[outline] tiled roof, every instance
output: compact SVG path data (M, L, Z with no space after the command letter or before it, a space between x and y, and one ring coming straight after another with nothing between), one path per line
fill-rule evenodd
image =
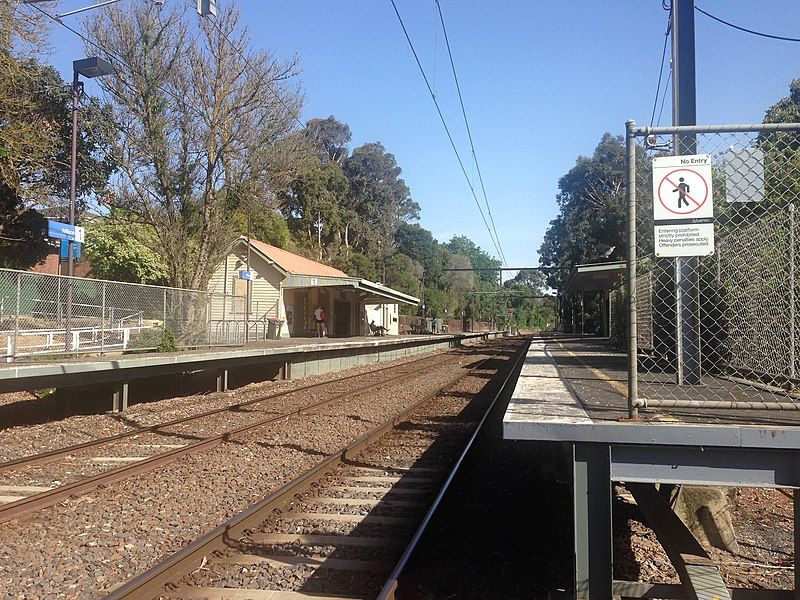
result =
M275 263L282 269L290 274L299 275L323 276L332 277L348 277L348 275L342 271L276 247L254 239L250 239L253 246ZM246 243L247 238L242 237L241 240Z

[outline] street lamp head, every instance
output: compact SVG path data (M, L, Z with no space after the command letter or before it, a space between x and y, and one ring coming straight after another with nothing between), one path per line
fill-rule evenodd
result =
M100 57L91 57L73 61L73 72L88 78L94 78L113 74L116 71L111 63Z

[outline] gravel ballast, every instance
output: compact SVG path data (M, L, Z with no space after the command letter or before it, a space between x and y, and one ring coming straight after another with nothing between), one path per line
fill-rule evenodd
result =
M455 353L452 361L434 371L392 383L351 400L332 404L311 415L296 417L256 431L203 453L187 456L169 466L126 480L33 514L29 518L0 525L0 581L3 598L101 598L104 592L157 562L159 558L177 550L319 462L323 458L453 378L469 364L492 352L487 349L472 348ZM165 421L163 410L155 421ZM102 419L106 416L82 417L82 419ZM309 380L285 383L303 385Z

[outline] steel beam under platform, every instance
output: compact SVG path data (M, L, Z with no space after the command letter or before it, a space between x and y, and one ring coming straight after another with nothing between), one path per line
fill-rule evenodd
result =
M654 484L673 484L800 488L800 422L795 415L759 415L761 422L749 423L734 415L731 419L717 418L714 422L686 421L677 418L635 422L618 420L626 401L614 381L625 381L625 373L609 373L601 367L589 367L579 372L570 370L578 361L570 360L558 365L550 351L559 341L540 340L532 343L502 424L505 439L557 442L572 449L572 473L574 500L574 588L566 597L588 600L616 598L757 599L800 598L799 527L795 527L795 590L725 590L718 571L697 545L675 533L679 520L665 503L653 498ZM682 586L613 581L611 482L623 482L637 490L644 514L659 522L654 527L682 577ZM595 351L607 357L614 353L598 344ZM800 515L800 504L795 493L795 523ZM607 397L597 397L597 390L606 385ZM592 390L591 403L582 394L582 389Z

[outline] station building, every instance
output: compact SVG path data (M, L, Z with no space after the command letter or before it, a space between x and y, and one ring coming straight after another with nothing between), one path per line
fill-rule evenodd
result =
M313 311L321 305L327 313L326 325L329 337L343 337L369 335L371 322L386 329L387 335L398 335L399 304L419 305L419 299L380 284L348 275L340 270L251 238L250 243L250 281L241 278L240 272L247 271L248 257L248 240L243 235L230 244L210 280L208 291L235 295L241 298L241 302L225 303L225 314L215 314L213 318L234 321L242 319L249 303L249 321L264 321L277 318L282 321L281 337L317 336Z

